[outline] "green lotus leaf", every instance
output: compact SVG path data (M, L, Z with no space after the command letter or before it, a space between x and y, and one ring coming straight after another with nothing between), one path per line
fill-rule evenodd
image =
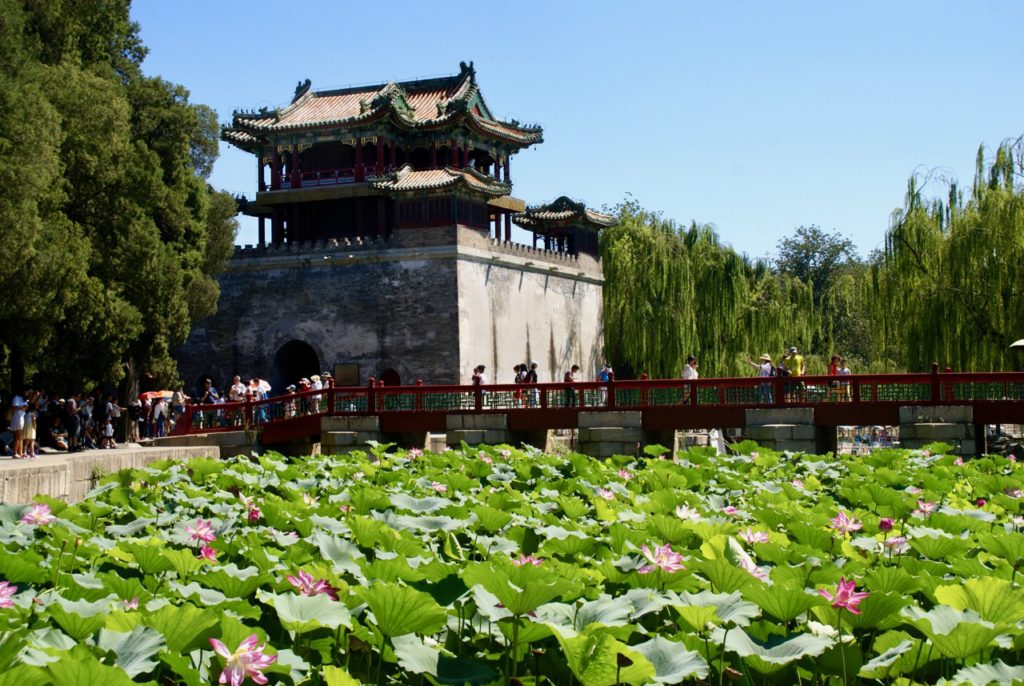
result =
M149 539L141 542L121 542L118 547L129 553L142 572L149 575L154 575L173 570L174 566L169 558L163 555L166 546L165 542L158 539Z
M422 579L422 573L411 567L406 557L401 555L389 555L386 557L380 556L371 561L362 563L362 573L366 578L383 581L394 581L398 580L415 581Z
M195 577L196 581L205 586L219 591L232 598L245 598L250 596L261 586L273 580L269 575L261 573L257 567L251 567L239 568L233 563L216 567L211 571Z
M686 527L681 519L674 515L655 515L649 518L647 527L654 535L656 539L676 546L687 544L693 535L692 530Z
M934 593L937 600L958 610L973 610L984 620L997 625L1012 625L1024 619L1024 597L1019 588L1015 589L1009 580L992 577L985 578L971 578L958 585L942 586L936 588Z
M259 591L256 596L260 601L273 607L282 626L297 634L303 634L322 628L338 629L341 625L351 629L351 617L348 608L342 603L333 600L325 594L305 596L294 593L275 594Z
M979 535L978 541L987 552L1001 557L1012 566L1024 560L1024 533L1012 532L1008 533L988 533Z
M834 543L833 534L820 526L816 526L800 521L790 521L787 527L788 532L798 541L803 544L821 551L827 551L831 549Z
M715 591L729 593L739 590L756 582L749 572L740 568L722 557L710 560L703 560L693 565L694 569L706 577Z
M161 553L170 563L180 578L184 579L197 571L204 566L203 561L197 558L196 554L190 550L172 549L165 549Z
M110 525L105 528L106 533L110 536L115 537L130 537L135 536L146 529L150 525L156 522L156 518L140 518L123 525Z
M570 520L578 520L587 514L590 510L590 505L579 497L573 496L560 496L557 500L566 518Z
M137 626L129 634L101 629L98 636L97 645L101 650L112 652L115 656L114 663L121 668L131 677L152 671L158 664L157 655L165 646L165 641L159 633L148 627Z
M766 643L757 642L741 628L734 628L727 631L720 627L714 630L712 638L717 644L724 644L725 650L734 652L741 657L753 656L770 665L784 666L808 656L812 657L819 656L834 645L834 639L803 632L787 639L776 637Z
M65 684L79 686L132 686L133 682L126 672L119 668L101 664L89 651L85 646L78 646L56 662L48 665L47 670L50 674L55 684Z
M104 625L108 612L109 603L102 601L91 602L85 601L69 601L60 597L57 602L49 606L48 614L69 636L78 641L84 641Z
M346 573L361 574L361 567L357 561L365 557L359 548L343 537L337 536L330 536L321 532L313 534L313 541L318 547L322 557L334 563L333 568L336 573L341 574Z
M353 677L344 668L328 665L323 668L322 676L325 686L361 686L361 682Z
M378 582L367 588L360 589L358 593L368 605L378 629L386 636L393 637L412 633L427 634L436 633L447 621L447 611L442 607L429 595L408 586L392 583Z
M677 610L681 607L693 606L698 607L709 607L714 609L716 615L722 624L734 624L738 626L747 626L753 618L757 617L759 613L758 607L754 603L744 600L740 592L724 593L715 593L708 591L704 591L697 593L683 593L678 596L678 601L672 605Z
M622 597L616 598L605 596L597 600L579 604L549 603L537 608L535 621L546 624L565 636L571 636L586 629L591 623L603 626L623 626L627 624L633 611L633 604L627 599Z
M539 551L543 556L549 556L557 554L573 557L577 555L589 555L598 547L599 542L590 537L581 534L576 535L570 535L560 539L552 538L546 539L541 545Z
M50 676L44 667L36 666L22 663L6 669L0 673L0 686L46 686L52 682Z
M984 624L978 614L972 610L960 611L947 605L939 605L926 612L914 606L906 607L901 614L913 625L925 634L944 657L964 660L987 648L1001 632L986 621Z
M413 634L392 637L392 644L400 665L412 674L429 674L440 684L452 684L460 686L467 684L474 686L493 683L500 675L486 663L475 659L442 655L439 649L426 645L423 639Z
M769 587L762 583L754 583L744 586L741 592L744 598L755 603L765 612L782 622L788 622L803 614L813 607L824 604L824 599L819 594L809 594L802 588L792 588L782 587L778 584Z
M597 629L571 637L564 637L556 632L556 637L564 652L570 668L577 679L586 686L612 686L618 684L647 684L656 676L656 668L646 657L617 640L605 630ZM620 661L620 655L626 659Z
M43 558L33 550L22 550L15 554L0 554L0 579L11 582L40 584L47 580L47 565L43 565Z
M889 675L889 669L899 658L907 653L916 646L916 642L911 640L903 640L873 658L862 666L858 674L860 677L875 679L881 679Z
M522 615L536 610L540 605L550 602L573 587L569 581L561 578L543 568L531 565L500 567L492 563L472 563L464 568L462 578L469 587L479 584L498 599L513 615Z
M204 634L209 629L218 624L218 615L215 610L198 608L190 604L184 604L180 606L166 605L153 612L141 612L142 623L162 634L170 651L178 653L186 653Z
M900 611L911 603L909 598L895 593L881 593L871 592L858 606L859 614L843 612L843 624L854 629L875 630L885 630L893 628L902 623ZM822 621L831 621L834 617L834 609L828 612L822 611L818 615Z
M907 595L917 592L923 588L922 582L903 569L896 567L881 567L871 570L865 577L865 585L868 590L874 593L892 592Z
M447 607L466 594L468 590L467 586L457 574L450 574L435 582L423 580L410 583L409 585L419 590L427 593L441 606Z
M704 679L709 674L709 666L697 652L688 650L682 644L657 636L643 643L631 646L633 650L642 655L654 666L655 674L652 681L659 683L675 684L690 678Z
M937 537L928 536L911 538L909 542L911 548L926 558L933 560L942 560L962 554L971 544L959 538L954 538L946 535Z
M960 669L948 683L957 685L966 684L970 686L989 686L994 683L1000 686L1012 686L1024 682L1024 666L1009 666L997 659L994 663L980 664Z
M404 493L395 493L390 495L390 502L392 506L398 509L411 511L419 514L429 514L445 508L446 507L452 505L452 501L446 498L431 496L420 498L416 498Z
M478 523L489 533L494 533L505 527L511 520L511 515L507 512L486 506L479 506L470 511L476 515Z
M171 588L178 592L182 598L196 601L200 604L207 607L221 605L227 601L227 596L215 590L204 587L195 582L185 585L172 583Z

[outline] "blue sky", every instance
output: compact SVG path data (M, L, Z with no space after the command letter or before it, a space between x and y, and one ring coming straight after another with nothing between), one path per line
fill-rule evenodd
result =
M193 101L211 106L226 123L235 109L287 105L298 81L309 78L317 89L455 73L461 61L474 61L483 94L495 115L543 125L546 140L512 159L513 194L533 205L566 194L597 208L618 203L630 192L643 206L683 223L712 222L723 241L754 257L766 255L798 226L814 224L850 236L862 254L881 246L892 209L901 206L909 175L930 170L970 183L978 145L992 147L1024 133L1024 93L1020 80L1024 2L986 2L476 2L212 2L140 0L131 11L149 51L143 70L188 87ZM255 158L224 143L210 183L233 193L256 194ZM244 219L237 243L255 243L255 223Z

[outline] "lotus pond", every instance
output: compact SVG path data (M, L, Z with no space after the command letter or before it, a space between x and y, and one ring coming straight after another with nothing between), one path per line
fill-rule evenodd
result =
M742 443L731 456L697 448L668 460L656 446L644 456L605 460L504 447L467 447L438 454L375 445L365 454L294 459L272 454L215 461L165 462L108 476L87 500L71 506L43 498L28 506L0 505L0 685L280 683L285 684L669 684L682 683L809 684L1009 684L1024 681L1024 599L1019 578L1024 559L1024 470L1013 458L995 457L964 461L940 452L885 450L854 458L780 454Z

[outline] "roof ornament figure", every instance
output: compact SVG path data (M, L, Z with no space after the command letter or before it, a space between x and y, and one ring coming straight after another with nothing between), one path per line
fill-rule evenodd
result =
M307 78L305 81L299 81L296 87L294 96L292 100L292 103L296 102L300 97L304 95L310 90L311 86L311 80Z

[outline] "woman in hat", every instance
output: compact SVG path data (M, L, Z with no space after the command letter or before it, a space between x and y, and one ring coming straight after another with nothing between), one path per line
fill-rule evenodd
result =
M758 370L758 377L774 377L776 374L770 355L766 353L759 357L759 361L755 362L748 356L746 362ZM762 383L759 388L759 402L764 403L773 403L771 383Z

